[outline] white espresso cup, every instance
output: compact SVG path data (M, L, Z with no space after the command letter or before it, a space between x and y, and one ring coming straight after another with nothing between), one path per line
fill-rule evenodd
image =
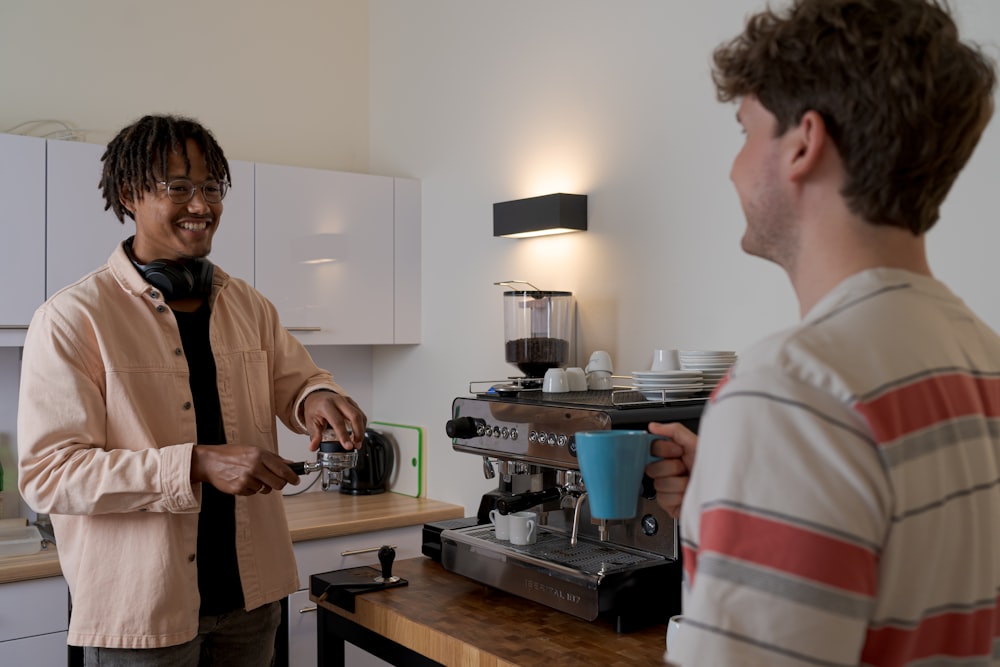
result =
M537 537L537 516L534 512L519 512L508 515L509 519L509 535L511 544L522 545L535 544Z
M560 368L551 368L546 371L543 380L542 391L548 393L564 393L569 391L569 383L565 369Z
M508 541L510 538L509 528L510 522L510 516L502 514L497 509L492 509L489 513L489 518L494 527L495 537L499 540Z
M602 371L612 373L613 371L612 361L610 355L607 351L594 351L591 355L585 370L588 374L595 371Z
M592 390L609 390L613 388L613 379L610 371L591 371L586 374L587 384L588 388Z
M653 358L650 370L655 371L666 371L681 370L678 355L676 349L655 349L653 353Z
M679 638L681 634L683 619L683 615L675 615L670 618L668 622L666 637L666 649L668 658L671 653L677 651L679 644Z
M565 370L569 386L569 391L573 392L584 391L588 390L588 385L586 375L583 369L578 367L572 367Z

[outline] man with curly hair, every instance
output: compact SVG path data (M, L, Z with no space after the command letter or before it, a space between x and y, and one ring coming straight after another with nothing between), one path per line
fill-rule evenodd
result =
M124 224L126 216L135 222L135 236L116 247L103 266L52 296L34 315L24 345L18 414L19 486L25 500L35 511L50 514L73 604L67 642L83 648L85 665L259 667L271 665L281 599L298 589L297 573L280 490L300 480L277 452L276 417L295 432L308 433L314 450L328 427L348 449L361 443L366 416L280 323L274 305L246 283L208 261L231 177L228 162L212 134L194 120L173 116L147 116L125 128L107 145L101 182L106 204Z
M670 661L686 666L809 666L1000 665L1000 338L931 273L925 249L926 234L938 219L941 205L993 114L995 67L979 48L962 41L946 6L932 0L796 0L783 10L769 9L750 17L742 34L715 50L713 76L720 101L739 101L737 118L746 136L730 172L746 218L742 249L783 267L798 298L802 322L747 349L707 406L697 438L676 424L651 424L651 431L665 437L652 450L666 460L649 465L661 506L680 515L685 577L683 627Z

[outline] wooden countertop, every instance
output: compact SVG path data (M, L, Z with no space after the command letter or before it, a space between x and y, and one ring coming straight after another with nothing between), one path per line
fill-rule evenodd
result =
M528 667L566 665L604 665L610 667L663 664L666 626L661 624L631 633L617 634L610 622L601 619L589 622L523 598L497 590L446 570L437 562L423 557L396 561L392 573L408 580L409 585L358 595L355 599L355 612L351 613L326 601L319 603L324 609L349 619L374 632L442 664L488 667Z
M369 496L355 496L332 492L318 492L285 497L286 514L293 542L355 534L420 524L465 516L464 507L425 498L415 498L390 492Z
M327 538L419 524L464 516L464 507L425 498L414 498L390 492L371 496L354 496L333 492L314 492L284 498L286 514L293 542ZM50 547L36 554L0 558L0 584L24 580L56 576L61 575L56 548Z

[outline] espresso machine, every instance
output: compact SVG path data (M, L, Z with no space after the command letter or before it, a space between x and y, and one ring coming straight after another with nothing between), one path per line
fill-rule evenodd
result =
M649 423L678 421L696 432L706 397L652 403L630 388L562 393L542 393L535 382L470 383L470 396L455 398L446 428L456 450L481 457L484 477L497 480L497 487L483 496L474 521L441 527L439 559L445 569L587 620L605 617L622 633L664 621L680 612L682 572L677 523L656 504L651 479L644 479L634 518L616 521L592 520L586 500L586 481L580 475L574 436L578 432L611 429L647 429ZM521 546L496 538L489 516L491 509L504 514L527 510L538 513L537 542Z

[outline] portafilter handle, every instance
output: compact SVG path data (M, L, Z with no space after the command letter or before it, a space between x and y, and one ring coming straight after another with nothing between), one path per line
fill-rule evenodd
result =
M521 511L542 503L554 500L559 500L562 496L562 490L558 487L554 487L545 490L510 496L498 499L496 503L496 509L501 515L505 515Z

